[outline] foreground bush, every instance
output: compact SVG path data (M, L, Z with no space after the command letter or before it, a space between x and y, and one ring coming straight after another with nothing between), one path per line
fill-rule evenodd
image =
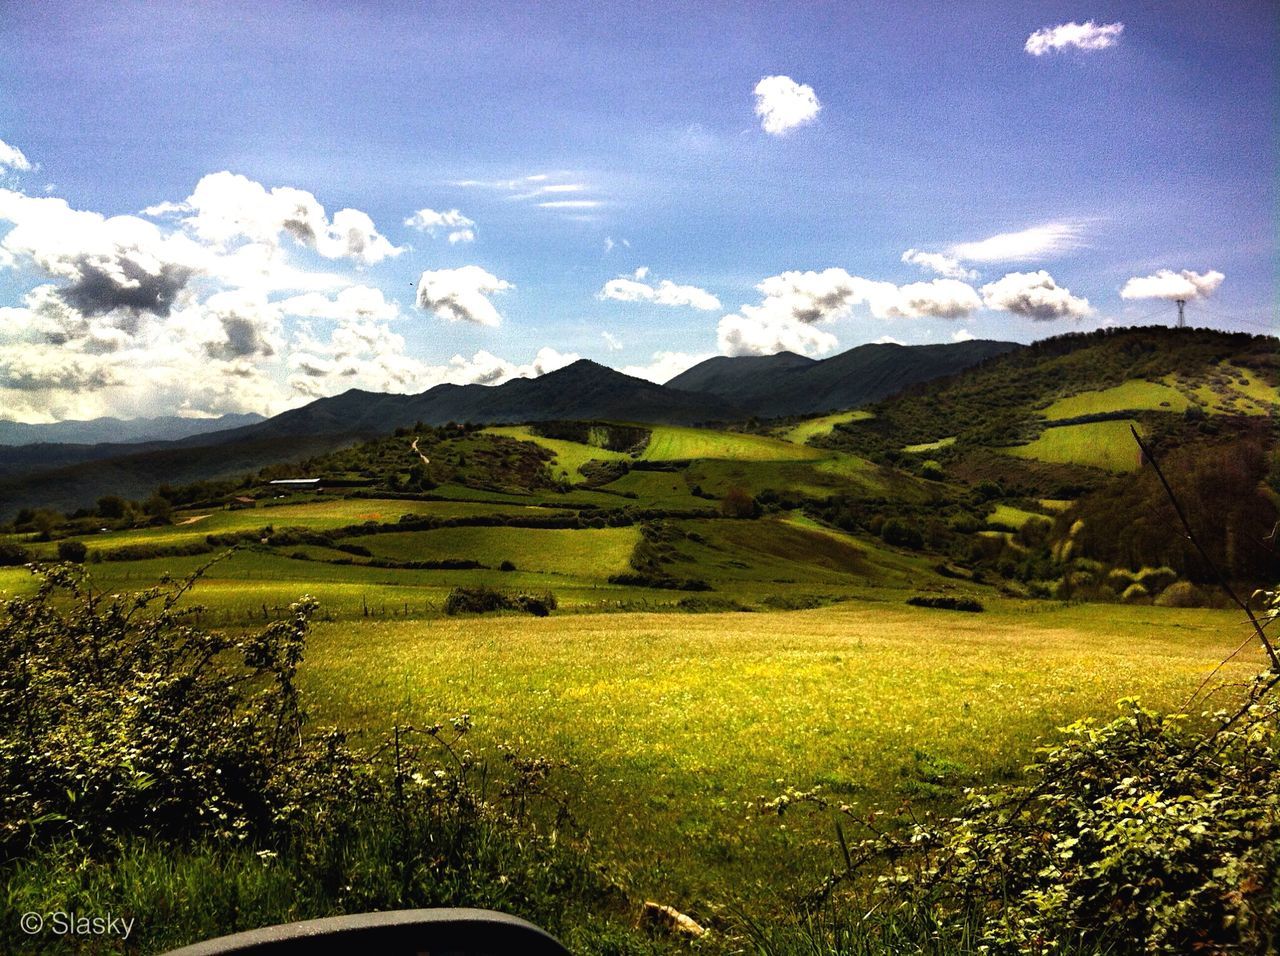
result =
M95 595L77 568L49 569L34 596L11 599L0 610L0 869L5 903L0 912L0 952L26 950L34 941L18 931L18 913L62 910L132 914L139 922L127 949L149 951L264 924L350 912L423 906L481 905L516 913L573 938L631 932L609 927L626 900L587 857L557 782L567 767L498 745L491 760L471 750L469 717L419 729L399 728L379 746L355 748L341 730L310 730L296 681L315 602L295 603L288 618L247 636L202 630L185 599L196 578L133 595Z
M1274 952L1280 930L1280 816L1278 812L1280 712L1275 701L1259 698L1237 715L1217 715L1206 727L1124 703L1124 715L1106 724L1086 719L1065 729L1064 741L1043 751L1024 785L970 790L955 817L925 821L853 845L840 841L844 864L816 894L825 901L841 887L875 897L859 900L858 913L869 907L895 932L914 926L921 934L912 946L946 939L957 951L991 953L1109 952L1186 954ZM781 814L794 803L813 803L853 818L852 811L812 792L786 794L764 806ZM854 878L885 864L871 890Z

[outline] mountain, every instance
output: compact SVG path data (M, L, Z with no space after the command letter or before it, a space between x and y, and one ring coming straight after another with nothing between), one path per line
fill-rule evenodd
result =
M48 424L31 424L0 420L0 445L21 445L41 443L58 444L139 443L175 440L239 427L265 421L262 415L248 414L228 414L214 418L185 418L174 416L128 419L106 417L80 421L71 420Z
M715 357L695 366L665 383L668 387L709 393L761 417L800 415L850 408L876 401L915 384L954 374L991 358L1022 347L1015 343L984 340L974 340L960 343L913 346L890 344L868 344L820 361L785 352L770 356Z
M354 389L254 424L170 442L129 444L68 445L42 444L11 447L0 461L0 517L36 504L65 509L87 505L106 493L143 498L161 484L180 484L244 474L265 466L319 454L420 421L437 426L451 421L495 423L566 419L609 419L685 425L744 419L746 412L717 397L687 392L631 377L585 359L535 379L516 379L497 386L444 384L417 395L378 394Z

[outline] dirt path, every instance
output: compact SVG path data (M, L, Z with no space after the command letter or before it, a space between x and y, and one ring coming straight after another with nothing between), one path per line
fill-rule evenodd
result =
M203 515L198 515L187 518L176 523L179 525L190 525L210 517L207 513Z
M425 466L430 464L430 460L418 450L418 443L419 439L416 438L412 441L411 446L412 449L420 458Z

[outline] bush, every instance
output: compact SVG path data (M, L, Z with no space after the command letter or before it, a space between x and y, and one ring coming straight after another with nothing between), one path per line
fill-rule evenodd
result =
M917 527L899 518L890 518L884 522L879 532L882 539L888 544L913 550L918 550L923 547L924 542L923 535Z
M1156 606L1178 608L1185 608L1202 607L1208 605L1208 599L1204 592L1189 581L1177 581L1167 587L1157 595L1153 602Z
M908 599L906 603L911 606L977 613L985 610L980 602L972 598L948 596L921 596L917 595Z
M725 517L734 518L752 518L758 516L760 510L756 500L745 488L735 487L727 491L721 503L721 512Z
M57 560L79 564L84 563L87 555L87 547L83 542L71 540L64 540L57 543Z
M888 871L876 882L874 909L907 923L925 915L929 940L965 940L965 950L994 954L1070 952L1165 953L1270 953L1280 930L1280 902L1274 881L1280 868L1280 818L1275 811L1275 794L1280 791L1280 712L1275 701L1255 694L1252 703L1234 717L1218 714L1197 727L1181 716L1161 716L1127 700L1121 717L1107 724L1085 719L1064 729L1064 740L1042 751L1025 784L968 791L958 813L944 820L918 819L901 831L843 847L846 866L819 891L824 898L871 861L889 861ZM832 804L818 792L789 792L761 807L782 814L791 804L810 803L855 818L853 809ZM866 900L859 900L856 920L867 910Z
M31 561L31 554L24 548L14 543L0 542L0 567L11 566L21 566Z
M499 566L499 570L503 572L513 572L517 570L516 564L509 560L503 560Z
M1121 596L1121 600L1127 603L1135 603L1142 602L1149 598L1149 591L1140 583L1135 582L1126 587Z
M486 613L503 610L517 610L537 616L546 616L559 606L554 594L549 592L539 595L520 594L513 596L485 586L471 587L457 587L451 590L445 600L444 612L449 615L464 613Z

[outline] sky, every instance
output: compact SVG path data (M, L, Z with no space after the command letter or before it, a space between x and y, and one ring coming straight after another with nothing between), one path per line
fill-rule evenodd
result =
M1021 341L1114 325L1173 324L1181 297L1189 324L1259 333L1276 330L1276 131L1280 23L1270 2L600 3L73 2L0 0L0 417L24 421L278 411L352 388L415 393L444 382L494 384L588 358L659 382L710 356L797 352L820 358L869 342Z

